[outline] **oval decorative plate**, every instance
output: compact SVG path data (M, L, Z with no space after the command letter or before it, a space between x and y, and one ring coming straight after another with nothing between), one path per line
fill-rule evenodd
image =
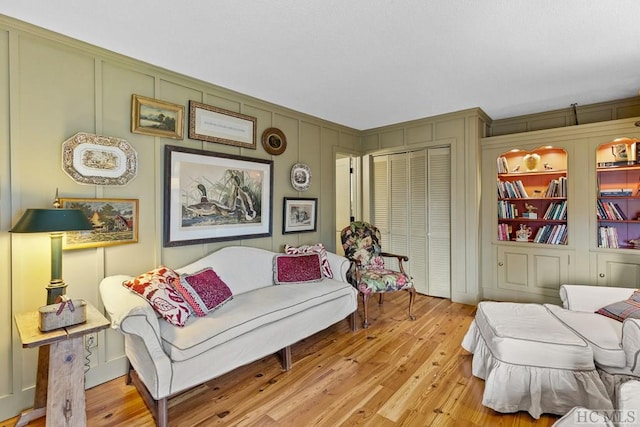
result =
M311 172L309 166L305 164L301 163L297 163L292 167L291 172L291 183L294 189L301 191L306 191L310 188L311 178Z
M62 143L62 164L64 172L77 182L81 184L96 185L125 185L137 175L137 153L124 139L79 132Z

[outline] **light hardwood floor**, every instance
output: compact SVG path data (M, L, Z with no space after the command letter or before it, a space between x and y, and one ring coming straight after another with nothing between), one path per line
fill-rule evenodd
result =
M410 321L407 316L408 294L402 292L386 295L384 305L380 308L375 300L370 301L371 327L351 332L346 320L292 346L293 368L288 372L281 372L277 356L266 357L173 398L169 404L169 426L335 426L551 426L558 417L545 414L537 421L524 412L513 414L500 414L481 405L484 382L471 374L471 356L461 348L460 343L473 317L475 307L451 302L447 300L417 295L415 307L416 321ZM86 391L88 426L153 426L153 419L134 387L125 385L124 378L119 378ZM44 418L29 424L33 426L45 426ZM15 425L13 419L0 423L2 427Z

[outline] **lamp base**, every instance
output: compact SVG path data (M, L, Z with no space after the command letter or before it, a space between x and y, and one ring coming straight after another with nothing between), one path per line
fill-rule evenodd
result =
M65 294L67 286L65 282L60 282L56 283L51 283L46 287L47 293L47 305L54 304L59 296Z

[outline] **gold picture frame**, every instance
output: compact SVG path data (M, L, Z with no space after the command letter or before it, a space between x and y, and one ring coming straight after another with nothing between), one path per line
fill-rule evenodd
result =
M245 148L256 149L256 132L257 118L190 100L189 103L189 130L188 137L193 139L236 146Z
M60 198L59 200L62 208L80 209L94 226L92 231L74 231L65 233L63 241L63 250L79 249L110 246L138 242L139 218L139 199L99 198Z
M135 133L174 139L179 140L184 139L184 106L133 94L132 96L131 117L131 132Z

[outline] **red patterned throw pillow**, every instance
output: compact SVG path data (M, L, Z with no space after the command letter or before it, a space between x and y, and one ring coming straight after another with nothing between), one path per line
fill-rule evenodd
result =
M217 274L212 268L206 268L192 274L181 274L179 280L174 284L177 290L189 304L197 316L201 317L221 306L228 301L233 298L232 292L226 284Z
M174 288L173 285L179 281L179 275L174 271L164 266L160 266L157 268L149 271L123 283L124 286L147 300L158 314L164 318L168 322L177 326L183 326L192 312L188 304Z
M282 254L274 256L274 281L276 284L295 283L303 283L316 282L322 280L323 276L319 254L315 253L308 254L288 255Z
M610 304L597 310L595 313L617 320L621 322L628 318L640 318L640 290L636 290L628 299Z
M322 243L318 243L314 245L304 245L299 247L295 247L287 245L285 245L285 253L290 254L299 254L318 253L320 256L322 269L324 276L329 278L333 278L333 274L327 257L327 251Z

